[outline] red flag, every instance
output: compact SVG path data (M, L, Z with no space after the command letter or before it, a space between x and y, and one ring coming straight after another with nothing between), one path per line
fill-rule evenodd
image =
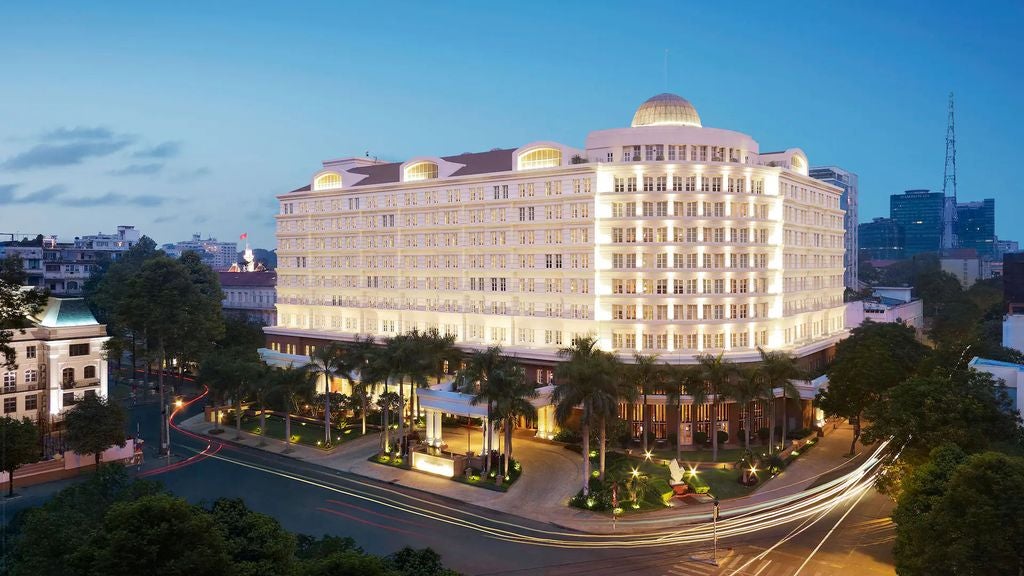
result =
M247 239L247 233L244 233L240 235L240 239Z

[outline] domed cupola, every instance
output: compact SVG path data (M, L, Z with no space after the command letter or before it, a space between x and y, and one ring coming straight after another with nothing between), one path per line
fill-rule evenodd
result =
M631 125L632 127L651 126L685 126L702 127L699 115L693 105L685 99L677 95L669 93L661 93L647 100L636 110Z

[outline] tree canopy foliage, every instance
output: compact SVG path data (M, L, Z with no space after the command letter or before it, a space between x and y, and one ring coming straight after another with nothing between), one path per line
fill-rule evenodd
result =
M106 466L86 481L62 490L49 502L21 513L6 528L9 545L4 550L3 569L14 576L42 576L138 574L161 576L243 576L270 574L289 576L330 576L341 574L392 576L455 576L454 572L444 568L436 551L404 549L384 558L367 554L350 539L327 536L320 538L289 533L274 518L248 509L241 500L220 499L207 506L195 505L166 493L156 482L132 480L121 466Z
M15 332L24 333L25 329L31 326L31 317L39 315L46 303L47 297L45 292L23 289L27 276L23 269L21 259L16 256L10 256L0 261L0 369L15 369L17 365L16 352L10 344Z

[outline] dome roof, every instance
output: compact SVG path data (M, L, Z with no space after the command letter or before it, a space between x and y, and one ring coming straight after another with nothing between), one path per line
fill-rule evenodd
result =
M700 118L696 110L690 102L680 96L669 93L661 93L647 100L637 109L632 121L631 127L666 125L702 127Z

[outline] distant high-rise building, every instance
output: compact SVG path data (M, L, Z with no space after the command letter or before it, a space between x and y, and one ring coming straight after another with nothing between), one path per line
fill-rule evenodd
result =
M1018 241L1008 240L1002 240L996 239L996 256L999 258L1006 254L1015 253L1019 251L1019 245Z
M870 222L862 223L858 226L859 246L859 254L863 255L872 260L896 260L904 258L903 249L904 243L902 229L892 218L875 218Z
M946 198L942 193L919 190L906 190L903 194L895 194L890 197L890 217L901 228L903 236L903 257L908 258L921 253L939 253L944 246L946 218Z
M981 201L960 203L957 204L957 234L960 248L974 248L980 257L989 258L997 255L995 228L995 199L986 199Z
M168 255L174 258L179 258L185 251L193 251L199 254L207 265L216 270L227 270L237 262L237 242L218 242L216 238L201 239L200 234L194 234L191 240L183 241L172 244L165 244L162 248Z
M844 271L844 286L857 291L859 278L858 261L859 246L858 237L858 178L856 174L835 166L810 168L809 176L832 184L844 190L840 202L840 207L845 210L844 221L844 227L846 231L845 240Z
M1003 277L1004 299L1010 306L1012 310L1016 304L1017 307L1024 307L1024 253L1012 253L1003 255Z

